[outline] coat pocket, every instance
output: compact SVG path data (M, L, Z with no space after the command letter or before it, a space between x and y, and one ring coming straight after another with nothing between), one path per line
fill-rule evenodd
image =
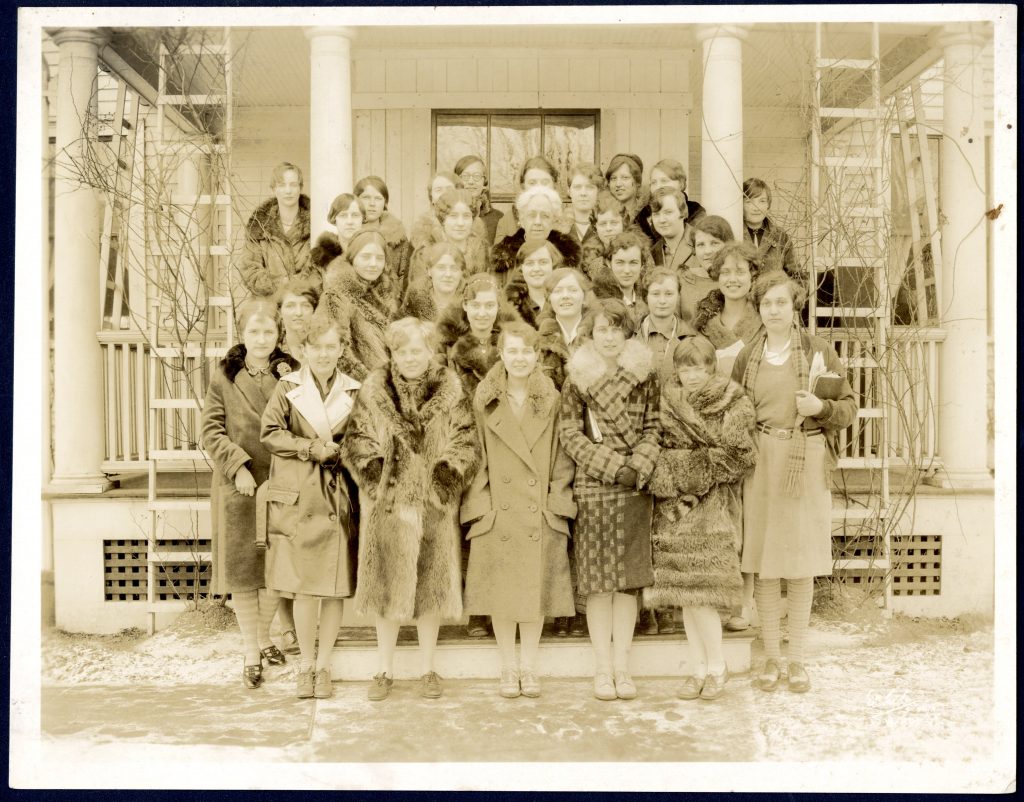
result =
M547 509L543 509L543 514L548 526L553 530L567 536L570 534L568 520Z
M268 522L267 526L268 534L283 536L290 538L296 534L299 518L299 510L298 506L299 492L293 489L270 486L267 490L268 512Z
M470 526L469 530L466 535L466 539L468 540L487 533L493 529L496 517L496 513L492 510L484 515L478 520Z

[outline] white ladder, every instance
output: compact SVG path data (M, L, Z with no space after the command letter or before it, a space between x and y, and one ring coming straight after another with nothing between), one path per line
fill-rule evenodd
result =
M852 528L859 533L876 521L883 533L869 555L836 559L836 572L865 572L883 577L885 609L891 610L892 548L889 523L890 503L887 408L890 401L878 356L886 353L891 305L886 269L886 233L883 221L887 213L883 181L884 127L881 94L879 23L871 23L868 33L870 53L854 58L824 53L825 24L818 22L815 29L814 110L811 138L810 192L811 196L811 277L809 305L810 331L826 335L831 326L862 330L870 342L841 355L844 366L863 372L862 396L875 399L873 405L860 407L852 436L849 429L840 433L840 452L845 451L851 436L863 443L858 457L840 456L838 468L878 472L879 494L867 507L853 507L845 503L833 509L833 525L839 524L844 534ZM834 296L830 306L818 306L816 294L819 278L829 272L834 278ZM873 427L877 427L881 442L874 442ZM853 26L844 24L842 33L849 35Z

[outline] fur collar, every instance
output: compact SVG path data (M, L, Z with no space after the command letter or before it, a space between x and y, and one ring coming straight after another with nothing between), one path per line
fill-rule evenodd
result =
M503 291L505 300L511 310L515 311L524 322L535 328L538 324L538 317L539 313L535 308L534 302L529 293L529 288L522 273L521 269L517 267L511 273L508 281Z
M343 295L358 301L368 302L387 310L389 306L388 300L391 295L391 281L389 273L385 270L377 280L371 284L358 276L353 265L342 256L332 262L324 277L324 294Z
M551 351L566 360L569 355L569 350L564 338L560 325L553 315L543 315L540 319L538 327L539 338L538 343L539 350Z
M253 241L277 239L282 241L287 239L282 227L276 198L271 198L264 202L253 212L247 224L247 236ZM309 240L310 230L310 198L302 193L299 198L299 210L297 216L299 239Z
M332 261L343 254L343 248L336 233L325 231L319 235L315 244L310 253L311 263L323 271Z
M516 267L516 256L519 249L525 241L525 234L523 229L519 228L515 234L505 237L494 246L493 253L493 270L497 273L508 273ZM581 245L570 235L552 229L547 238L556 248L563 257L564 261L564 266L578 268L581 262Z
M747 342L761 329L762 325L760 317L752 304L748 303L747 313L740 321L735 330L731 330L722 323L719 317L724 308L724 297L720 290L714 289L698 302L694 320L694 328L710 340L716 348L725 348L736 342L737 338Z
M429 424L433 418L444 416L456 406L463 397L462 383L457 376L440 363L432 363L424 379L419 408L415 412L405 409L394 380L393 367L390 362L383 367L370 373L364 383L369 398L377 411L389 418L393 426L403 430L411 426L418 428L417 423Z
M403 225L399 219L387 211L384 211L379 219L376 223L370 223L362 225L364 230L376 230L380 232L384 238L386 244L393 247L406 241L406 233Z
M227 379L233 383L238 373L245 368L246 347L240 343L231 347L220 363L220 368ZM272 375L279 378L299 369L299 362L277 347L271 354L269 360Z
M460 302L455 302L441 311L435 324L438 332L440 343L446 351L451 348L457 341L466 336L470 336L470 327L464 311ZM504 305L499 303L499 307L495 322L492 326L492 339L496 338L502 323L510 322L516 319L516 314L510 310Z
M609 373L605 360L597 351L591 340L585 340L569 359L566 365L566 374L580 390L587 392L597 382ZM634 339L626 340L625 346L617 360L618 368L631 375L637 383L644 381L652 374L655 366L653 357L646 345Z
M677 418L686 418L688 409L704 417L720 415L745 395L743 389L736 383L724 376L713 374L705 385L689 398L675 376L663 386L662 398L664 402L663 408Z
M438 311L433 297L433 293L428 281L414 281L409 287L399 313L399 317L411 316L427 321L435 321L438 316Z
M411 230L409 239L414 249L430 245L443 239L443 230L433 211L427 211L416 218Z
M551 380L545 375L538 364L527 380L527 398L532 413L537 416L543 418L549 414L553 405L557 403L560 397ZM477 388L474 401L478 408L485 410L493 404L500 403L507 389L507 372L501 360L492 366Z
M453 343L448 351L452 364L463 371L471 372L477 380L482 379L499 358L497 347L497 342L499 331L498 325L495 325L485 347L481 347L482 343L468 330Z

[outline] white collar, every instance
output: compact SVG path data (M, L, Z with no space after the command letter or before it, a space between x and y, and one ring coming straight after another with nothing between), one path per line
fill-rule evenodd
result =
M769 351L766 338L763 350L763 357L770 365L779 366L785 364L790 355L792 342L792 335L783 348L777 352Z
M556 322L558 323L564 339L567 344L571 344L577 337L579 327L582 320L582 314L573 326L571 331L567 331L562 325L561 321L556 318Z

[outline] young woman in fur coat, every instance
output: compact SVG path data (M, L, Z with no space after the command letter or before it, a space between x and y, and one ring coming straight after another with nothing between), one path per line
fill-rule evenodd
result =
M379 669L368 692L374 702L386 698L393 682L393 658L401 622L415 620L422 663L421 694L428 699L440 697L442 689L432 661L441 620L461 618L462 610L458 514L461 497L480 465L480 447L469 397L465 396L459 378L435 359L436 347L434 325L414 318L403 318L388 327L386 338L390 362L369 374L360 392L343 445L342 457L359 485L360 515L359 571L355 600L358 612L376 616Z
M360 200L350 193L342 193L334 198L328 212L327 221L335 230L321 232L310 251L311 265L325 278L329 266L338 259L344 257L345 249L352 238L361 228L365 219L365 212ZM322 285L317 287L322 291Z
M587 621L596 661L594 692L597 699L634 698L637 690L629 672L629 655L637 612L637 593L653 581L650 535L651 498L644 492L659 451L659 387L651 351L632 338L636 324L620 300L597 300L581 325L586 340L568 361L562 395L560 441L577 465L574 493L578 508L574 536L579 594L587 596Z
M350 480L339 462L339 449L359 383L336 368L342 345L336 323L322 311L314 314L306 333L303 368L282 378L262 415L261 442L273 456L268 482L261 490L267 501L267 585L292 599L300 652L300 666L295 680L298 698L326 698L333 695L330 670L333 647L343 612L343 598L353 595L355 580L355 517Z
M647 315L648 311L643 295L646 275L653 266L649 242L638 230L630 229L614 237L608 245L607 258L600 266L592 265L593 292L597 298L615 298L621 300L630 310L635 320L640 321Z
M483 447L483 463L462 503L461 520L471 525L466 536L470 546L464 605L470 614L490 615L501 660L500 694L507 698L539 696L538 649L545 616L566 617L574 613L567 548L570 521L577 510L572 494L573 463L558 444L556 421L559 408L559 394L538 366L537 331L518 320L503 327L499 340L500 359L476 389L474 409ZM518 667L514 656L517 624L521 643L521 657Z
M214 463L211 498L213 593L230 594L243 638L244 654L243 681L246 688L257 688L262 682L263 659L273 666L285 663L285 657L269 637L269 628L278 604L278 595L265 587L265 552L256 546L256 514L255 489L268 478L271 456L260 440L261 416L280 376L297 369L299 363L277 348L280 322L274 303L259 298L241 303L238 313L242 343L233 346L212 376L202 411L202 444L210 453Z
M436 243L447 243L458 249L464 256L466 275L489 271L490 265L489 247L477 230L476 203L467 189L447 189L433 205L434 221L420 218L413 233L413 240L416 246L412 254L408 279L410 283L423 279L430 264L427 250Z
M678 343L672 356L676 375L662 388L661 403L662 444L649 488L656 497L652 529L654 584L644 590L644 603L647 608L681 607L692 667L679 692L680 699L713 699L719 697L729 676L722 649L722 626L718 608L728 609L740 599L742 585L737 548L740 511L739 484L756 464L753 404L737 384L715 373L715 349L707 339L697 336Z
M386 363L388 358L383 334L395 317L398 307L393 280L386 268L386 244L382 235L375 231L360 231L351 240L346 250L346 256L339 257L331 263L325 276L324 289L318 308L325 309L337 323L342 339L343 354L338 368L360 381L372 370Z
M309 198L301 192L303 184L302 173L294 164L283 162L273 168L270 185L275 197L264 202L253 212L247 224L244 252L240 272L244 284L251 294L259 296L271 296L292 276L303 276L318 286L321 280L319 272L310 264L310 213Z
M400 317L408 316L431 322L436 322L444 310L461 300L461 291L464 285L466 266L465 258L460 250L450 243L439 242L427 247L425 255L428 266L424 277L413 282L407 290L399 312Z
M581 247L572 236L559 232L553 228L562 211L561 199L555 190L545 185L536 185L522 191L515 200L515 207L520 225L514 233L503 237L494 245L491 257L491 268L502 284L506 284L516 265L516 257L526 239L548 240L558 250L567 266L579 268L581 259Z
M412 250L411 245L402 222L388 210L389 192L386 183L377 176L369 176L361 179L355 185L353 193L359 201L364 213L363 229L380 231L384 238L386 246L388 268L397 286L404 287L409 283L407 277Z
M562 263L562 256L548 240L536 239L526 239L516 255L516 267L504 288L504 295L507 306L516 312L522 320L535 329L547 302L546 278Z

